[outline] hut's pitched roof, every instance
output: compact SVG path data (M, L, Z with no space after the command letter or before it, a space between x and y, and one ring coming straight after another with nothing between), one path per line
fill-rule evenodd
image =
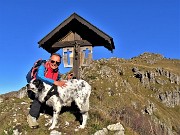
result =
M86 42L83 42L85 45L87 43L93 46L103 46L112 52L114 48L115 49L113 38L108 35L90 23L75 13L73 13L73 14L59 25L47 35L37 43L39 44L39 47L41 47L50 53L52 53L58 51L59 49L69 45L73 42L72 41L68 42L65 42L60 39L62 39L67 36L69 32L76 33L81 39L81 44L84 40ZM59 44L57 46L57 43L61 43Z

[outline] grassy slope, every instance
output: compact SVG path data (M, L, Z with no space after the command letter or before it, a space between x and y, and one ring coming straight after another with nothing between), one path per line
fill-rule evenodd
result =
M180 107L178 106L171 108L167 107L159 101L156 97L156 93L144 87L139 80L133 76L132 68L137 67L140 69L145 71L150 70L154 70L158 67L162 67L167 70L180 75L179 66L180 68L180 60L175 60L161 59L157 61L153 64L147 64L146 60L138 58L134 58L130 60L126 60L122 59L113 58L109 60L104 60L94 61L92 65L88 68L85 68L83 72L83 79L87 80L92 86L92 93L90 99L90 118L87 125L86 129L76 132L75 133L74 128L80 124L75 119L74 115L69 112L62 113L59 117L59 128L55 130L60 131L69 135L85 135L91 134L100 129L109 125L120 121L124 126L126 135L135 135L140 133L144 133L150 128L145 126L152 123L151 121L155 118L157 118L162 122L169 126L170 125L176 133L178 132L180 125ZM44 135L49 134L48 127L44 126L48 118L45 118L43 114L38 121L39 121L40 125L40 129L30 129L27 124L26 118L31 100L27 98L20 99L12 98L8 99L8 97L4 102L0 104L0 121L2 121L0 128L0 134L3 134L4 130L8 130L8 134L11 134L14 127L15 126L21 130L24 135L26 130L27 134L28 135L36 134L40 135ZM148 100L149 101L154 104L157 109L152 116L146 114L142 114L142 112L148 104ZM169 90L175 85L168 82L167 86L164 87L164 91ZM67 120L70 124L69 126L64 126ZM29 104L20 104L24 102ZM17 121L13 122L16 117ZM155 87L159 87L157 83ZM16 126L18 122L20 125Z

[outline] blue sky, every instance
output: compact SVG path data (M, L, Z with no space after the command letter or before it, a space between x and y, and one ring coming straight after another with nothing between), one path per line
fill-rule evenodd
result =
M12 91L18 90L27 84L25 77L28 71L36 60L40 58L45 59L49 59L49 54L41 48L38 48L38 43L41 39L72 14L75 12L88 21L112 37L114 41L116 50L112 53L103 47L97 47L93 48L93 58L95 59L115 57L127 59L137 56L145 52L149 52L162 54L164 57L174 59L180 59L180 4L179 0L0 0L0 58L1 62L0 67L0 94ZM62 64L60 67L61 74L66 72L70 69L65 69Z

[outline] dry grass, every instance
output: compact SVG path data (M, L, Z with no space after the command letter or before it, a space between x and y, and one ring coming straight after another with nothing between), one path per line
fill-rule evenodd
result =
M161 56L157 56L160 58L153 64L147 64L148 59L143 59L139 57L134 58L130 60L126 60L115 58L109 60L93 61L93 68L84 68L84 79L90 83L92 87L92 92L90 98L90 106L89 117L86 128L77 132L73 130L79 125L79 121L76 121L76 117L70 111L64 112L60 114L58 123L60 127L56 129L64 134L73 135L91 135L97 131L109 125L115 123L120 122L124 125L126 135L133 135L144 134L148 135L155 134L165 134L162 129L160 124L156 124L154 121L156 118L160 122L164 123L172 129L176 134L180 133L180 107L176 105L173 109L166 106L160 102L157 97L157 92L143 86L139 79L134 77L132 70L133 67L137 67L143 71L155 71L159 67L163 67L164 69L174 73L180 75L180 61L178 60L161 59ZM13 128L18 128L24 135L26 131L28 135L36 134L41 135L49 135L50 131L48 129L45 125L48 119L43 115L39 118L40 128L36 129L30 129L27 124L26 119L28 112L28 108L30 104L31 100L27 98L20 99L14 98L14 99L6 97L6 100L0 104L0 121L2 121L0 128L0 134L5 134L4 130L8 131L8 135L12 135ZM168 82L162 86L162 85L156 83L154 84L150 83L150 87L151 86L157 89L162 89L161 93L162 92L167 91L171 91L178 84L171 84L168 78L161 76L159 78ZM145 107L149 105L149 101L154 104L157 110L151 115L146 114L144 111ZM112 71L108 74L106 72L100 73L99 71L105 66ZM68 121L69 126L64 125ZM29 104L20 104L24 102ZM16 118L17 122L13 122ZM21 123L18 126L17 123Z

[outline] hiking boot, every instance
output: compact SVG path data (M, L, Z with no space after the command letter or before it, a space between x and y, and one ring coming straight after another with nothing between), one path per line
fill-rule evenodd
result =
M27 117L27 121L29 125L30 128L38 128L39 124L37 122L35 117L33 117L29 114Z

